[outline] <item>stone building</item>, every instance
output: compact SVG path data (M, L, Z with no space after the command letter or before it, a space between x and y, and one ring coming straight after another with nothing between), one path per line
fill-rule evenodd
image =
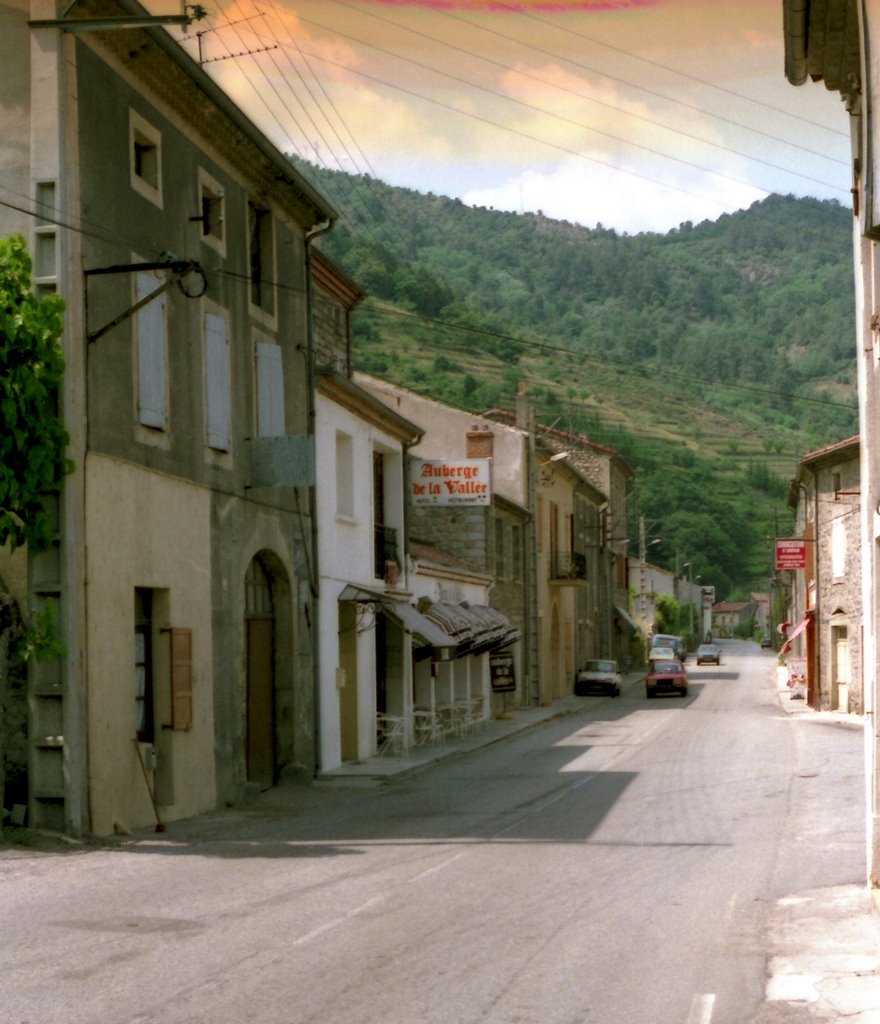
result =
M807 701L818 710L836 710L860 714L864 711L861 632L862 612L859 508L860 480L860 440L856 436L805 455L789 488L789 504L795 514L795 534L806 541L806 568L792 571L792 611L788 639L783 648L785 655L805 658L806 667Z

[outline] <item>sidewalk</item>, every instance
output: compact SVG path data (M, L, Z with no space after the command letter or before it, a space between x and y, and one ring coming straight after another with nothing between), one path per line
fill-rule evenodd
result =
M768 931L768 977L764 1005L751 1024L793 1024L809 1020L836 1021L846 1020L849 1024L880 1024L880 917L867 883L800 891L779 900L771 913ZM804 699L797 699L787 684L787 674L781 666L776 675L777 694L781 710L790 717L808 716L825 723L860 730L864 728L863 718L838 712L813 711Z
M361 779L388 780L405 776L421 770L441 760L466 753L505 740L511 736L539 726L549 720L578 712L589 706L588 700L583 697L568 696L554 701L552 705L544 707L512 707L503 718L491 718L483 720L475 731L463 736L446 736L443 741L436 744L413 746L404 754L374 756L355 762L346 762L340 767L319 773L318 779L322 781ZM624 690L644 678L644 672L633 672L624 677Z

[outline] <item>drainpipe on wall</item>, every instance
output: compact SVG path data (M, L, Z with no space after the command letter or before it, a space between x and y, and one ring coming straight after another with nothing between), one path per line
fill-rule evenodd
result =
M309 586L313 613L309 626L312 636L314 759L313 773L316 778L321 771L321 672L319 618L319 566L318 549L317 480L309 487L310 544L311 567ZM314 294L312 270L312 242L331 228L333 220L329 218L306 233L305 240L307 348L306 353L307 379L307 434L316 444L316 362L314 320Z

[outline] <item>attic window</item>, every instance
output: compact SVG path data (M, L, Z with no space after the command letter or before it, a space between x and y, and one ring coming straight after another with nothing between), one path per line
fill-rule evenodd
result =
M161 140L161 134L155 127L134 111L130 111L129 126L130 183L134 190L160 207L162 206Z

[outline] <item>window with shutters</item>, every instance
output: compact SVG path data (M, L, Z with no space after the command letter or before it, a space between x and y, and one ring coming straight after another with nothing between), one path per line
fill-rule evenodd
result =
M336 437L336 513L338 517L350 519L354 517L354 475L353 436L337 430Z
M199 175L198 213L194 220L199 224L202 241L224 257L226 253L225 212L225 197L223 188L216 180L201 169Z
M206 445L218 451L230 450L231 430L231 397L229 351L228 321L225 315L209 312L205 312L204 319L205 412Z
M153 690L152 627L152 592L148 589L136 588L134 598L134 716L135 734L138 741L148 743L154 742Z
M167 426L167 339L166 294L164 292L147 302L135 315L137 396L137 420L141 425L159 430L165 430ZM135 302L141 302L162 284L162 277L150 272L142 272L135 275Z
M271 211L249 201L248 211L250 274L250 297L252 305L273 317L275 310L274 232Z
M255 370L257 397L257 435L261 437L285 436L284 383L282 353L280 345L265 341L258 341L256 345L256 366Z
M171 650L171 691L172 729L186 731L192 729L193 719L193 678L192 655L192 631L188 629L173 628L169 630Z

